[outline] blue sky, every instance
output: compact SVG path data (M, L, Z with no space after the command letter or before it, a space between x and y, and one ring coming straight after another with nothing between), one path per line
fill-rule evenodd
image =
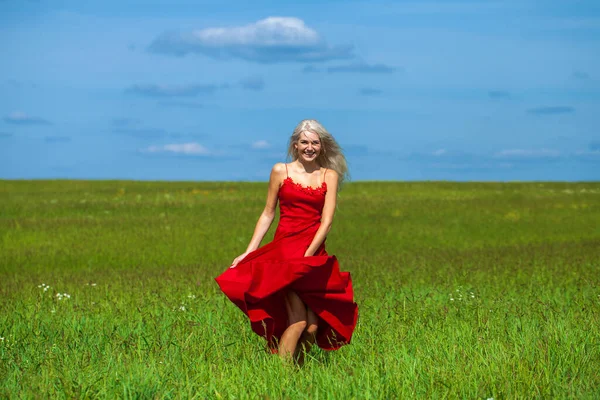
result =
M600 5L599 1L312 1L170 1L0 0L0 179L49 178L171 180L267 180L272 164L284 160L288 137L301 118L316 118L322 122L346 150L353 180L600 180Z

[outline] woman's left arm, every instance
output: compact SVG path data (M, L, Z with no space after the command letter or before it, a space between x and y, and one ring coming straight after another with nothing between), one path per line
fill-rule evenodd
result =
M327 170L325 181L327 186L327 191L324 205L322 213L321 224L308 248L305 252L304 257L313 256L317 250L325 240L332 225L337 199L338 175L336 171L332 170Z

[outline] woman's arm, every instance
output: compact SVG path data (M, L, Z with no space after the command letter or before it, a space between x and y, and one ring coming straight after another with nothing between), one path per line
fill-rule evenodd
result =
M325 240L328 233L331 227L336 206L338 181L338 175L336 171L332 170L327 170L325 181L327 185L327 190L324 207L322 213L321 224L308 248L305 252L304 256L313 256L317 250Z
M278 193L283 177L285 166L283 163L278 163L273 166L270 176L267 198L266 205L257 222L253 235L245 252L234 260L230 268L235 267L249 253L257 249L270 227L274 219L278 198Z

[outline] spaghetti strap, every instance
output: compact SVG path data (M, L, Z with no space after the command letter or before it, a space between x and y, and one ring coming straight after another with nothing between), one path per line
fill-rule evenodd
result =
M284 164L286 168L286 178L289 178L287 163L284 163Z
M319 186L322 186L325 181L325 176L327 172L327 168L326 168L321 180L321 185Z

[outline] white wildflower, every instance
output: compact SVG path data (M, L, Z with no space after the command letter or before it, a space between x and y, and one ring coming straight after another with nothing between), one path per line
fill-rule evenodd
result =
M45 284L46 283L41 283L43 284L36 286L41 289L45 292L49 289L50 289L50 286Z
M65 300L70 298L71 296L69 294L65 293L57 293L56 296L58 300L60 300L65 299Z
M190 293L187 297L190 299L194 299L197 297L195 295L191 294Z
M181 305L179 308L180 311L186 311L186 309L184 305Z

